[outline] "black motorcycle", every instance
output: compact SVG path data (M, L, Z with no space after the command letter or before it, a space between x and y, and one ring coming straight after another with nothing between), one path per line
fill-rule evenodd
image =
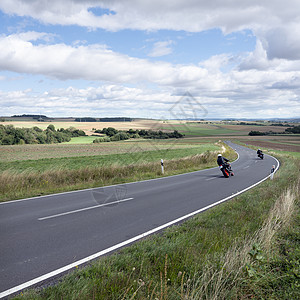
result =
M227 178L231 176L234 176L234 174L231 168L231 165L229 163L225 163L220 166L219 167L225 178Z
M261 151L259 154L258 152L258 157L262 159L264 158L264 155Z

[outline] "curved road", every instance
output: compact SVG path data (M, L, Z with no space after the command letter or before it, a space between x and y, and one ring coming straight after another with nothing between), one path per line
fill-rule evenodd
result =
M1 203L0 208L0 298L52 277L83 263L131 243L145 236L190 217L202 211L227 200L259 183L270 175L272 164L279 168L279 162L273 157L266 155L264 160L257 159L256 152L250 149L228 142L238 153L240 157L231 164L236 176L229 178L224 178L218 168L214 168L170 177L114 186L65 193Z

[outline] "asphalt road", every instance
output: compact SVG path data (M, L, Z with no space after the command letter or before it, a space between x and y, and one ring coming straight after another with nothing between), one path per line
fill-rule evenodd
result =
M218 203L222 202L256 184L268 176L273 165L278 166L278 161L270 156L266 155L264 160L257 158L255 151L229 142L228 144L238 151L239 157L232 165L235 176L225 179L218 168L214 168L180 175L128 184L72 192L8 202L0 204L0 298L52 276L58 274L86 261L104 254L189 217Z

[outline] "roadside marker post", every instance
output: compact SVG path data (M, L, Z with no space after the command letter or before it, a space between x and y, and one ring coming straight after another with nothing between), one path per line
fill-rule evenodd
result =
M270 179L273 180L274 175L275 171L275 165L273 165L271 171Z
M161 169L163 175L164 173L164 163L162 158L161 160Z

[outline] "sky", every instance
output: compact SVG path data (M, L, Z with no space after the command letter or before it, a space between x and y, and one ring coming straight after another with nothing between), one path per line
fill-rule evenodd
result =
M52 117L132 117L165 119L176 118L247 118L251 119L300 117L300 0L294 0L164 0L0 0L0 117L22 114L40 114Z

